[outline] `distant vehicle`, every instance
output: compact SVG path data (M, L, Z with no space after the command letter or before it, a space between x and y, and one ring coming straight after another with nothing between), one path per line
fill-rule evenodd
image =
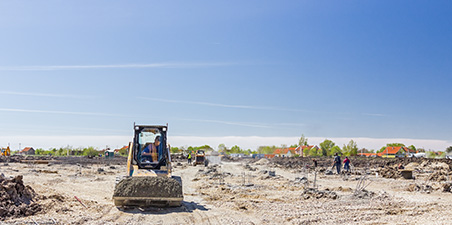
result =
M414 157L419 158L425 158L426 157L426 153L417 153L413 155Z
M5 149L1 149L1 156L10 156L10 150L9 146Z
M447 160L448 159L452 159L452 155L446 155Z
M206 158L205 151L203 150L197 150L194 162L193 163L194 166L199 165L203 165L207 167L209 162L208 161Z

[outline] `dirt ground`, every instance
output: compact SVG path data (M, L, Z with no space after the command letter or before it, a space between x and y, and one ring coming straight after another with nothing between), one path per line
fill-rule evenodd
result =
M42 209L34 215L16 218L0 218L0 224L452 224L452 201L450 168L448 164L442 161L410 161L404 162L405 169L413 170L414 179L405 179L401 177L389 178L382 177L383 169L394 168L397 162L370 167L356 161L356 167L352 166L352 173L339 175L330 172L331 168L329 162L319 163L319 167L314 170L309 161L291 162L292 159L280 159L271 161L261 159L223 162L206 167L202 166L190 166L183 162L175 163L174 175L182 177L183 185L184 201L181 207L171 208L149 208L119 209L113 205L112 196L117 176L125 175L125 164L120 162L70 163L35 164L31 161L0 163L0 173L7 177L22 175L24 185L30 186L38 196L33 199L34 203L40 204Z

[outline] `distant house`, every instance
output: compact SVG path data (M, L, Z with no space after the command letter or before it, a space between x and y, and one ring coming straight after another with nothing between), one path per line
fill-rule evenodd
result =
M35 150L31 147L27 147L25 148L19 152L19 154L24 155L35 155Z
M274 151L274 155L278 156L279 157L290 157L295 155L296 154L295 152L296 148L283 148L281 149L277 149Z
M377 156L385 158L406 157L408 157L417 152L406 147L386 147L384 151L379 153L377 153Z
M264 157L268 159L274 158L275 156L275 154L265 154Z
M360 156L371 157L376 157L377 155L377 153L359 153L356 155Z
M121 154L119 152L122 150L127 150L128 148L128 146L123 146L122 148L118 149L116 149L114 150L115 154Z

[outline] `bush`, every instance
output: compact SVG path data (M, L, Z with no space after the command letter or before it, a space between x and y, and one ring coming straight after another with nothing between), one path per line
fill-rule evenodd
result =
M88 156L93 157L98 155L100 153L93 147L89 147L84 149L83 150L83 154L84 156Z

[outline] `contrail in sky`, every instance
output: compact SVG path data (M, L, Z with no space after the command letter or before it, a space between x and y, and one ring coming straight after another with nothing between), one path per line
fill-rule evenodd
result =
M147 100L161 102L172 103L187 104L200 105L216 107L230 108L247 109L264 110L277 111L298 112L319 113L328 113L341 114L336 112L316 111L307 110L299 109L294 109L279 107L265 107L261 106L241 105L224 104L214 103L205 102L193 101L188 101L174 100L155 98L142 97L138 97L136 98ZM387 115L381 114L362 113L364 114L361 115L369 116L373 116L382 117Z
M192 119L184 119L180 118L180 120L191 121L201 122L216 123L231 125L243 126L247 127L264 128L270 128L272 127L264 124L262 124L247 123L239 122L224 121L216 120L210 120Z
M51 97L70 98L93 98L96 96L92 96L74 95L56 94L44 93L32 93L20 92L4 91L0 91L0 94L15 95L31 96L46 97Z
M121 117L125 117L127 116L115 114L98 113L88 112L80 112L60 111L56 111L42 110L38 110L20 109L4 108L0 108L0 111L9 112L15 112L34 113L41 113L60 114L79 115L83 115L102 116L110 116Z
M205 102L189 101L172 100L155 98L139 97L136 98L147 100L162 102L173 103L190 104L201 105L217 107L230 108L250 109L265 110L285 111L304 112L315 112L313 111L295 109L280 108L274 107L263 107L259 106L239 105L234 105L222 104Z
M117 69L150 68L186 68L209 67L216 67L223 66L238 65L238 63L229 63L223 62L211 63L205 62L198 63L160 63L138 64L118 64L96 65L61 65L39 66L16 66L6 67L4 66L0 67L0 71L45 71L68 70L93 69Z

